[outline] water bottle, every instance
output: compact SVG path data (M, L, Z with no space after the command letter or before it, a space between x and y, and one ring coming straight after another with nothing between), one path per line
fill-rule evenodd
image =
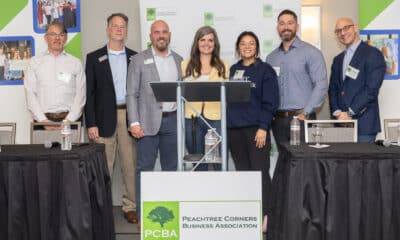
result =
M300 145L300 122L297 117L298 116L294 116L292 120L291 119L290 128L290 145Z
M205 154L210 151L210 150L214 145L215 147L210 153L205 156L205 160L207 161L214 162L219 160L219 147L217 146L218 142L218 137L216 133L215 134L216 129L214 127L213 129L209 129L206 135L205 136Z
M68 151L72 149L72 135L70 122L68 120L64 119L62 122L61 129L61 150L66 150Z

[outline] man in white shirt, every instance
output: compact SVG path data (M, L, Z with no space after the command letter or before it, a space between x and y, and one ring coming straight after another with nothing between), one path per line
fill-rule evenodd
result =
M84 71L80 60L64 51L64 46L67 40L67 31L63 24L58 22L53 22L47 26L45 37L48 47L47 51L30 59L25 75L25 82L24 84L28 109L31 113L34 120L38 122L57 122L66 119L70 121L75 121L80 119L86 99L86 84Z

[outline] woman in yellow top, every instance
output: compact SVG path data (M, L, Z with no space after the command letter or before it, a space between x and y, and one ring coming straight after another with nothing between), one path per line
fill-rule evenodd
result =
M206 26L202 26L195 34L192 46L190 59L183 61L181 64L184 81L216 81L227 80L229 76L229 67L227 63L220 59L220 45L216 31L212 27ZM220 102L190 102L192 108L188 106L188 104L185 105L185 135L187 151L191 154L204 154L204 138L208 130L207 125L197 117L201 114L213 128L216 128L219 134L221 131L221 126L220 121L221 117L220 106ZM208 165L206 164L200 164L195 170L208 170ZM214 169L218 170L222 169L220 165L214 164ZM196 111L192 111L193 107Z

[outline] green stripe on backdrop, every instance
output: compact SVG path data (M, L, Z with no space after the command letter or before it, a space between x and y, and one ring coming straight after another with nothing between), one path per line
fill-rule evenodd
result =
M70 54L78 58L79 59L81 59L81 33L77 33L65 46L65 51Z
M359 0L359 23L360 29L365 29L365 27L369 24L380 14L392 3L395 1L393 0Z
M0 3L0 32L20 11L27 5L28 1L29 0L1 0Z

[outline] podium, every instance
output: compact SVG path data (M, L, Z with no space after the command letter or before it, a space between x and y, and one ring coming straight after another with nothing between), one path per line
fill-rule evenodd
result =
M177 106L177 145L178 167L178 171L183 171L185 164L194 162L184 160L185 152L185 139L184 102L193 101L220 101L221 105L221 165L222 171L227 171L227 137L226 114L226 108L227 102L245 102L250 100L250 90L252 83L248 81L234 81L188 81L166 82L150 82L152 89L157 101L162 102L176 102ZM204 163L204 156L200 158L200 163Z

